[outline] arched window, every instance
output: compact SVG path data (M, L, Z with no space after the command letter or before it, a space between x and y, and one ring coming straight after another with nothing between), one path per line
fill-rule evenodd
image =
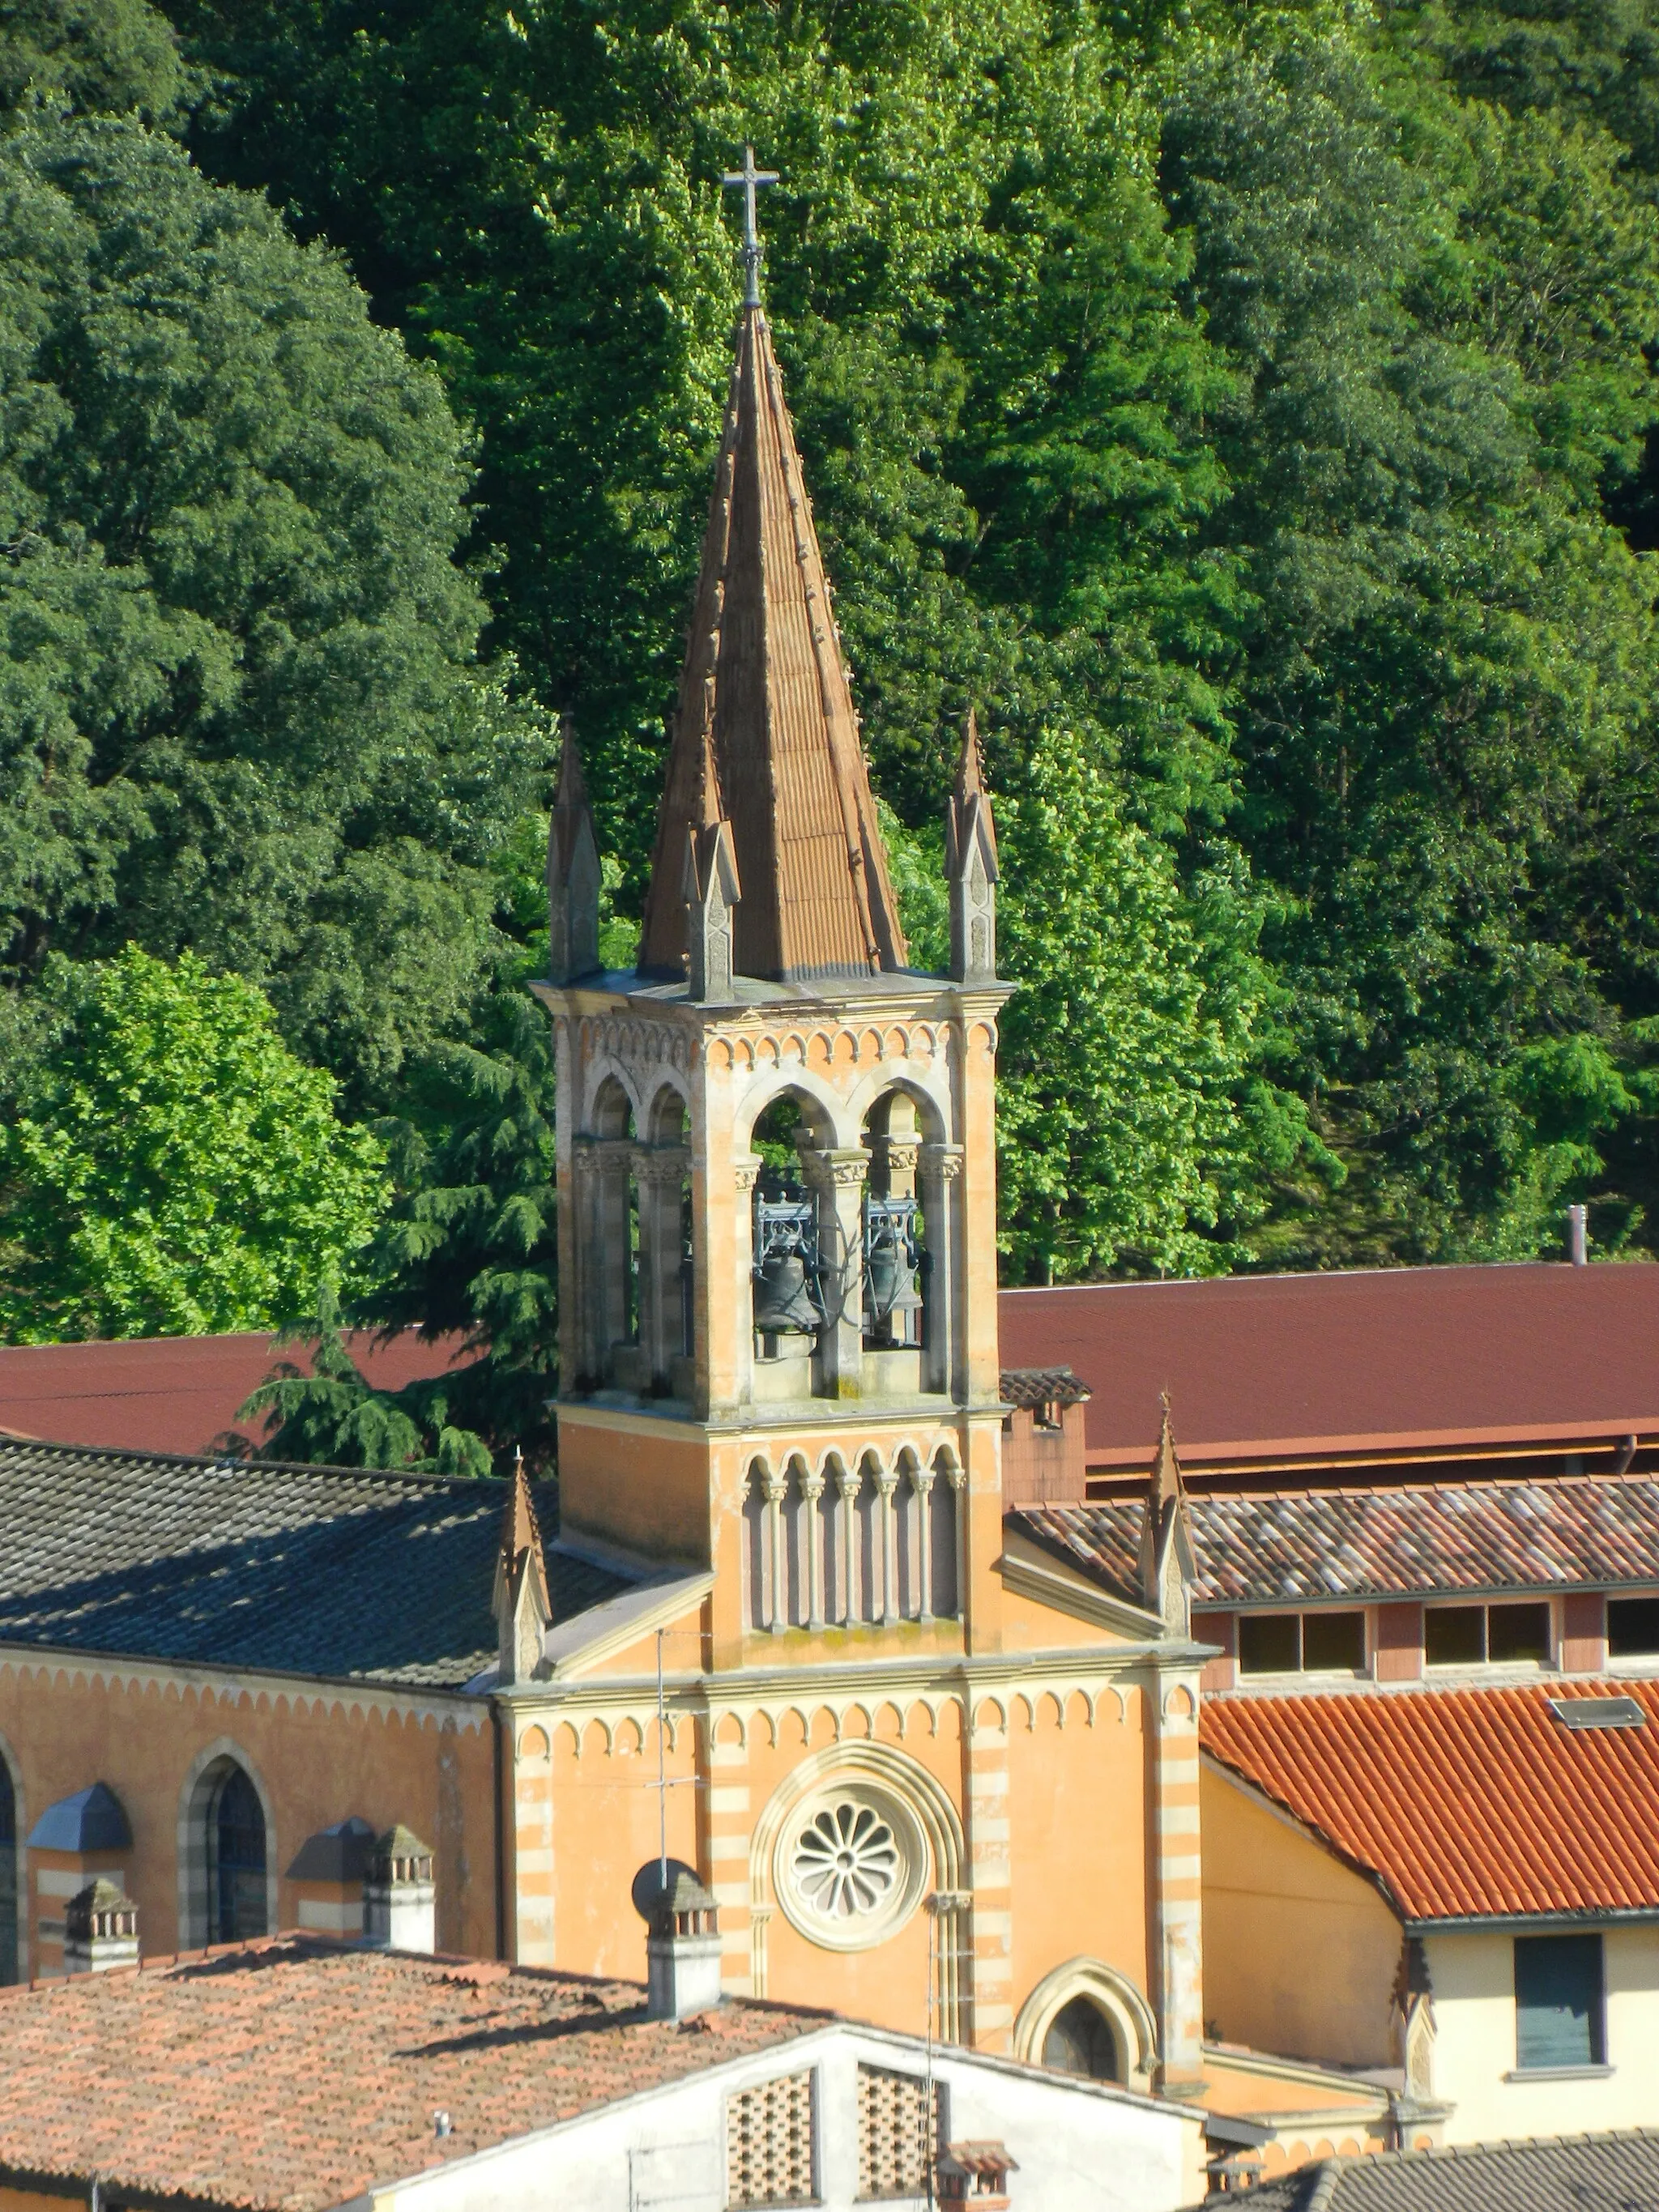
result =
M242 1768L229 1762L209 1799L207 1814L210 1942L234 1942L267 1934L266 1831L261 1802L251 1778Z
M14 1984L19 1978L18 1938L18 1859L16 1806L11 1775L4 1759L0 1757L0 1984Z
M1056 2014L1045 2033L1042 2053L1044 2066L1098 2081L1120 2081L1125 2078L1114 2030L1102 2011L1085 1996L1071 1998Z

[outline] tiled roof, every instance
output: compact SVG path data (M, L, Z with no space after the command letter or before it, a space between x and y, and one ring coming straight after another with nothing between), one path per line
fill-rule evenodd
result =
M647 2023L639 1986L528 1969L353 1950L301 1936L205 1956L0 1993L0 2166L82 2180L95 2173L107 2194L148 2191L273 2212L312 2212L726 2061L783 2045L823 2025L827 2015L735 2000L700 2024ZM434 2112L447 2112L453 2131L434 2136Z
M1449 1485L1239 1494L1189 1495L1187 1507L1199 1575L1193 1595L1199 1605L1310 1602L1340 1598L1659 1583L1659 1478L1587 1476L1539 1481L1480 1480ZM1127 1496L1088 1504L1033 1505L1017 1509L1018 1525L1043 1546L1134 1602L1143 1502Z
M94 1450L0 1442L0 1641L308 1674L459 1686L495 1661L498 1637L490 1608L505 1490L495 1481L440 1480L370 1472ZM556 1621L564 1620L627 1587L621 1577L554 1551L547 1558ZM543 1528L556 1528L556 1491L547 1484L536 1499Z
M687 942L684 878L689 832L714 816L704 770L712 752L722 810L732 828L741 896L733 917L733 963L740 975L782 980L902 970L907 958L824 570L766 318L755 307L743 313L681 686L642 927L641 973L678 977Z
M1659 2203L1659 2131L1643 2130L1461 2147L1424 2152L1321 2160L1237 2196L1239 2212L1585 2212L1589 2207L1637 2209Z
M105 1449L198 1454L220 1449L228 1432L253 1426L238 1420L239 1409L281 1358L309 1372L309 1349L301 1344L276 1352L270 1331L243 1334L0 1347L0 1433ZM348 1332L345 1340L353 1359L376 1389L397 1391L411 1380L446 1373L460 1352L461 1338L453 1335L428 1344L410 1328L382 1345L374 1331Z
M1210 1465L1407 1449L1454 1452L1462 1445L1659 1437L1659 1264L1571 1266L1540 1264L1420 1268L1003 1291L999 1304L1001 1358L1008 1365L1070 1364L1091 1391L1085 1431L1091 1465L1145 1469L1158 1435L1160 1392L1168 1389L1187 1474Z
M1049 1403L1067 1406L1085 1401L1091 1393L1068 1366L1040 1368L1006 1368L1001 1370L999 1385L1003 1403L1021 1407L1031 1407Z
M1455 1691L1418 1689L1291 1698L1208 1697L1200 1723L1203 1749L1328 1839L1346 1860L1376 1877L1406 1921L1659 1911L1659 1683L1571 1679L1534 1686ZM1550 1704L1615 1693L1636 1700L1646 1718L1642 1726L1566 1728Z

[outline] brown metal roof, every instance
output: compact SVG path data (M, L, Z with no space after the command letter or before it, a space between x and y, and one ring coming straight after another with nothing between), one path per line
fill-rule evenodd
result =
M1252 1462L1263 1464L1388 1452L1449 1456L1462 1449L1584 1445L1630 1435L1659 1437L1659 1264L1473 1266L1005 1291L1000 1299L1000 1354L1005 1365L1069 1364L1091 1392L1085 1422L1090 1468L1146 1468L1158 1433L1160 1391L1170 1390L1185 1470Z
M676 719L645 915L640 968L643 973L678 975L686 946L684 865L689 832L723 816L731 822L742 893L734 920L734 967L743 975L783 981L900 969L907 960L826 577L765 316L757 307L744 313Z

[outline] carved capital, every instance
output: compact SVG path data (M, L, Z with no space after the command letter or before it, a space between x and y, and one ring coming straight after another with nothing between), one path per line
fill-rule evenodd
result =
M844 1465L838 1465L836 1473L837 1488L842 1499L848 1501L855 1499L862 1485L863 1471L861 1467L848 1468Z
M799 1476L799 1487L802 1497L810 1504L816 1506L823 1496L826 1486L824 1472L807 1470Z
M787 1472L775 1472L768 1468L762 1474L762 1487L764 1498L769 1505L779 1505L785 1500L787 1489Z
M876 1486L884 1501L890 1501L897 1488L899 1478L897 1470L893 1468L884 1468L878 1471L875 1475Z
M967 1478L965 1468L952 1459L947 1462L944 1470L946 1480L951 1490L959 1495L965 1488Z
M925 1502L935 1482L935 1469L924 1463L919 1463L909 1470L910 1485L914 1492Z
M641 1145L635 1147L633 1163L635 1174L642 1184L677 1185L689 1178L693 1165L690 1148L681 1146L651 1146Z
M951 1182L958 1179L963 1170L964 1149L959 1145L929 1142L920 1146L921 1168L924 1176L937 1176L941 1182Z
M844 1188L861 1186L867 1179L871 1157L861 1146L848 1148L823 1148L804 1146L798 1147L804 1178L815 1188Z
M738 1155L733 1163L736 1189L743 1194L752 1192L764 1164L758 1154Z
M885 1138L878 1140L874 1149L876 1156L884 1161L890 1175L915 1175L922 1150L921 1141L916 1139Z

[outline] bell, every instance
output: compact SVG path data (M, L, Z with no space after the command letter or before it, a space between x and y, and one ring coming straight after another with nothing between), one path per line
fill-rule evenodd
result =
M799 1249L782 1249L768 1254L758 1271L753 1298L753 1324L756 1330L765 1334L812 1333L821 1326L823 1316L809 1287L805 1264Z
M923 1302L915 1287L915 1274L898 1237L890 1229L873 1238L867 1255L866 1274L866 1294L872 1319L879 1322L921 1310Z

